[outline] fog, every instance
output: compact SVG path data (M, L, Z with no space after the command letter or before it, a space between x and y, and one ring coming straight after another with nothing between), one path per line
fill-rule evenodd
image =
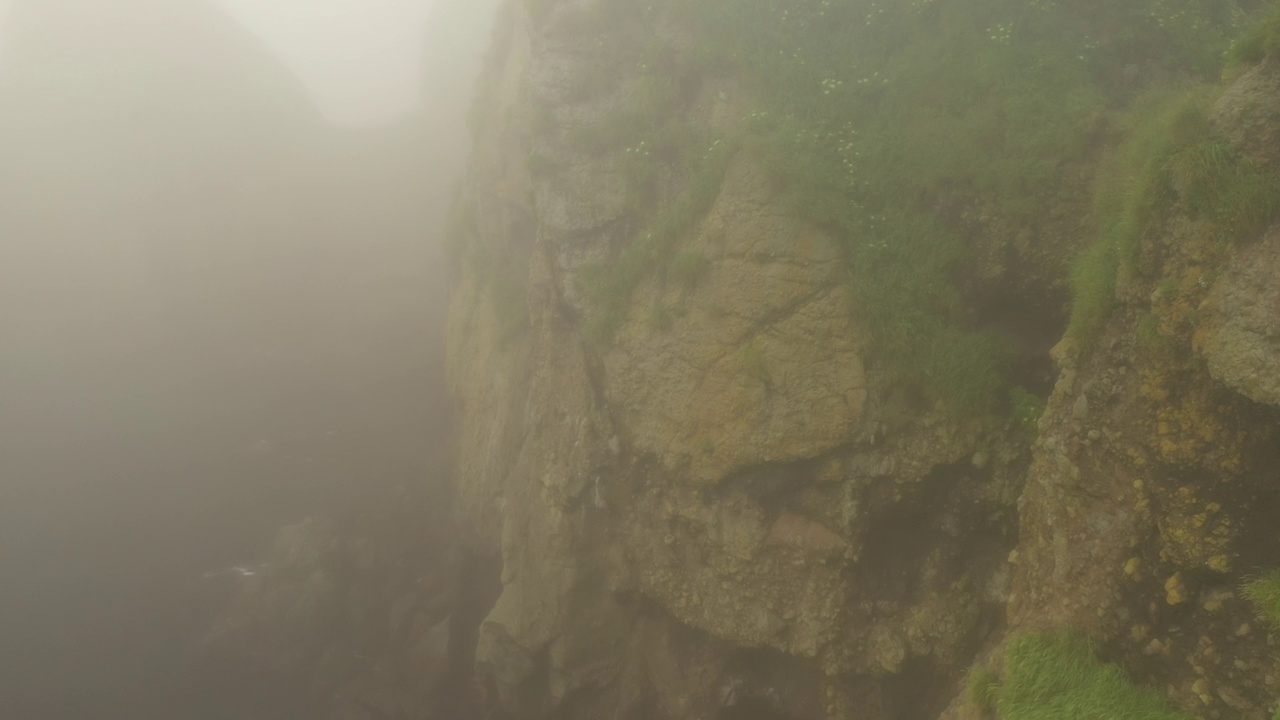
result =
M246 25L260 35L305 84L321 112L333 123L347 125L366 125L386 122L418 110L421 102L421 68L426 47L425 33L431 8L431 0L273 0L224 0L227 8Z
M0 395L0 718L243 718L232 688L219 698L185 667L187 648L209 609L195 581L208 571L254 558L279 527L313 513L338 512L400 492L424 493L441 475L449 422L442 382L442 331L445 289L436 236L449 187L466 154L465 113L494 3L414 0L229 0L225 8L209 0L0 0Z

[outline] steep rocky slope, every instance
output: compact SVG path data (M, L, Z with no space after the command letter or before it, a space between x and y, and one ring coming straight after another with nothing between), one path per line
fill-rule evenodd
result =
M1079 112L1079 122L1051 138L1081 138L1074 154L1022 139L1007 116L978 152L993 164L1044 151L1043 166L986 181L978 171L942 170L907 203L853 185L819 208L793 165L804 142L752 130L770 86L740 48L718 60L680 2L630 9L605 1L506 4L477 104L473 160L455 208L451 240L458 271L449 326L449 364L459 421L456 524L465 547L493 561L502 589L479 627L473 668L496 708L515 718L840 718L1029 717L1016 702L1028 638L1065 629L1095 638L1100 655L1198 717L1268 718L1279 694L1275 634L1238 591L1243 579L1280 564L1275 273L1274 115L1277 69L1263 52L1219 99L1178 105L1156 150L1140 147L1143 104L1205 74L1170 57L1147 63L1141 33L1110 30L1110 67L1056 113ZM900 306L884 284L911 285L951 246L910 246L937 222L966 254ZM995 400L965 384L992 371L976 348L993 334L1001 339ZM1120 203L1126 240L1107 235L1111 201L1146 183L1154 195ZM1088 246L1076 268L1072 326L1067 329L1069 262ZM877 229L876 201L891 222L914 223L903 235ZM987 127L941 100L929 112ZM1034 101L1002 87L989 102ZM862 146L830 133L831 154ZM890 241L906 242L906 264L895 264ZM1124 159L1136 153L1141 176L1126 177ZM840 199L868 216L855 226ZM879 112L894 112L886 89Z
M1240 581L1280 564L1280 482L1280 415L1269 387L1274 381L1276 304L1274 294L1276 228L1264 222L1237 235L1220 216L1194 208L1195 193L1185 189L1148 227L1117 287L1117 309L1096 337L1085 344L1069 338L1056 350L1061 372L1046 413L1022 500L1021 537L1009 614L1013 629L1076 626L1100 638L1141 677L1158 683L1183 705L1203 717L1264 717L1277 698L1276 635L1239 591ZM1246 73L1219 98L1211 111L1212 129L1244 151L1238 162L1270 169L1275 150L1268 118L1274 118L1276 67L1269 62Z

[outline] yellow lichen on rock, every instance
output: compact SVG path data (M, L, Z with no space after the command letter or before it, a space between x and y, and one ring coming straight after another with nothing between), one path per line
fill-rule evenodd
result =
M1230 570L1230 549L1235 538L1234 525L1219 503L1202 501L1193 487L1184 485L1164 500L1165 508L1158 519L1163 553L1170 561L1187 568L1204 568L1220 572Z
M1166 594L1166 602L1170 605L1178 605L1187 601L1187 589L1183 580L1181 573L1176 573L1165 580L1164 587Z

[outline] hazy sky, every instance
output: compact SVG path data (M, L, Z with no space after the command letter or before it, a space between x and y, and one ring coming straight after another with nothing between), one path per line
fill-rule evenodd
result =
M420 74L426 24L433 0L217 0L241 21L265 39L310 88L319 106L333 122L343 124L374 124L394 119L416 107L420 89ZM6 13L10 0L0 0L0 23Z
M218 0L267 41L311 89L319 106L335 122L345 124L376 123L396 118L415 107L419 99L420 73L426 25L432 0Z

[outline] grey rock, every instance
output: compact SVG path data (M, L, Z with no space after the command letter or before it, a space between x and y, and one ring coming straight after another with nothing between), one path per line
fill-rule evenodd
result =
M1214 286L1206 306L1205 319L1206 338L1203 351L1211 374L1226 386L1258 402L1280 406L1280 284L1275 281L1280 275L1280 229L1273 227L1262 242L1239 251Z

